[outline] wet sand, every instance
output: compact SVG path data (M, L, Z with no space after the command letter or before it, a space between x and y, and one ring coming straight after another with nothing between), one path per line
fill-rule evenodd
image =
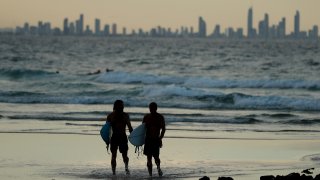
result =
M216 179L220 176L231 176L235 179L240 180L257 180L262 175L274 175L281 174L285 175L292 172L300 172L304 169L308 168L315 167L315 174L319 173L320 166L319 162L320 152L320 140L261 140L257 139L253 140L247 139L198 139L176 138L165 138L163 142L164 146L161 150L162 167L164 174L164 178L175 179L197 179L206 175L212 179ZM0 133L0 179L82 179L147 179L148 175L146 167L146 157L142 155L139 156L134 152L135 148L130 145L129 152L131 175L126 177L121 157L122 156L118 156L117 176L115 178L111 173L110 162L111 156L107 152L104 144L98 135L49 134L15 133Z

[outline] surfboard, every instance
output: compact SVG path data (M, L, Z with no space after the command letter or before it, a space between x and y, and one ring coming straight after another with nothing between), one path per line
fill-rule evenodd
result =
M108 145L110 142L111 137L112 133L111 124L110 122L106 122L102 127L100 131L100 134L105 143Z
M145 142L145 138L146 130L145 123L144 123L140 125L132 131L128 138L130 143L135 146L142 146Z

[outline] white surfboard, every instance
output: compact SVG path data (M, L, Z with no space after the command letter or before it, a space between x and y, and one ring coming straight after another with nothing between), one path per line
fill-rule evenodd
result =
M140 125L132 131L128 138L130 143L135 146L142 146L145 142L145 138L146 132L145 123L143 123Z

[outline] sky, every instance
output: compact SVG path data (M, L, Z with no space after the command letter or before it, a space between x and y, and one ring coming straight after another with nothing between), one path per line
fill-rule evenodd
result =
M57 27L62 28L63 20L67 17L69 21L74 21L78 19L80 14L83 13L85 24L93 28L95 18L99 18L102 24L108 24L117 23L119 29L125 26L129 30L141 28L148 30L159 25L165 27L175 29L184 26L189 27L193 26L197 32L198 17L202 16L207 23L207 31L212 32L216 24L220 24L222 29L229 27L239 28L240 27L244 28L244 32L246 32L247 20L247 15L249 7L253 7L254 19L254 27L257 28L258 22L263 19L265 13L269 13L269 18L270 24L277 24L283 16L287 18L287 34L293 30L293 19L297 10L300 10L301 22L301 30L306 30L311 29L313 25L320 25L320 0L0 0L0 28L14 28L17 26L22 26L26 21L31 25L37 25L38 21L51 22L53 27Z

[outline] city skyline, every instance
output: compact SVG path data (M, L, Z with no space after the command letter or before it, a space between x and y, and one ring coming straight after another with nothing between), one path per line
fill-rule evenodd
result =
M293 18L294 20L294 27L293 31L286 32L287 21L284 16L277 24L269 24L269 13L264 13L264 19L260 20L258 24L258 28L255 28L253 23L254 15L253 7L248 8L247 20L247 33L245 36L243 27L234 28L232 27L228 27L222 32L220 24L217 23L213 31L208 30L206 21L201 15L198 19L198 27L197 31L193 26L181 26L180 29L172 29L169 27L164 27L160 25L149 30L145 30L141 28L128 32L125 26L122 28L122 32L118 32L118 27L117 23L101 25L101 20L97 18L94 21L94 27L90 27L89 25L85 25L84 14L80 14L79 18L75 21L71 21L66 17L63 21L63 28L52 27L50 22L38 21L38 26L31 25L26 21L23 26L17 26L15 32L17 35L84 35L107 36L128 36L126 35L135 36L167 37L198 37L205 38L203 37L224 38L238 38L236 39L246 38L253 39L251 38L278 39L288 38L303 39L301 38L318 39L319 37L319 29L317 25L315 25L310 29L303 31L300 30L300 12L297 10Z
M320 13L316 8L320 6L320 2L315 0L306 1L298 0L293 2L289 0L278 1L274 0L263 1L259 0L243 0L239 1L227 0L203 0L199 1L193 0L165 0L159 1L137 0L133 1L125 0L116 1L104 0L94 0L89 2L84 0L69 0L67 1L57 0L53 2L37 0L20 1L16 0L0 0L0 28L13 28L27 22L34 25L38 23L38 21L51 22L53 27L58 27L62 29L63 24L61 22L66 16L72 21L78 19L78 14L85 14L86 25L94 28L94 20L97 18L101 19L101 24L108 24L117 23L120 28L125 26L129 32L133 29L141 28L146 30L159 25L176 29L182 26L190 26L197 27L197 22L195 19L202 16L206 21L209 32L218 24L224 29L230 27L236 28L240 27L243 28L245 34L247 34L247 29L246 24L247 18L247 9L253 6L255 17L253 20L254 27L258 28L259 19L263 19L265 13L269 13L269 24L275 24L284 17L287 19L287 30L291 32L293 29L293 19L290 19L298 9L301 13L301 30L307 30L320 23Z

